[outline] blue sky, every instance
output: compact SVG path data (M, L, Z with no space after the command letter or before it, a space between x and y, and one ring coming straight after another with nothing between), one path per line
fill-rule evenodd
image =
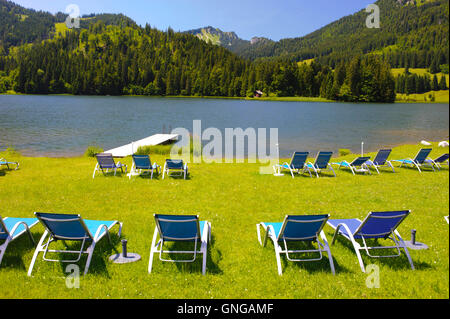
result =
M239 37L247 40L255 36L262 36L276 40L283 38L302 36L314 31L323 26L342 17L363 9L375 0L261 0L257 1L241 0L133 0L126 1L118 0L13 0L17 3L28 8L47 11L54 13L59 11L64 12L68 4L78 4L81 14L98 13L123 13L142 25L149 22L152 26L164 31L170 26L176 31L184 31L211 25L225 31L235 31Z

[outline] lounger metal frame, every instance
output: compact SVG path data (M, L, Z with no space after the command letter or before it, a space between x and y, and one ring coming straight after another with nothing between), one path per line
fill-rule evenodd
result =
M426 162L426 158L427 158L432 149L421 149L417 154L414 159L409 158L407 159L397 160L393 160L393 162L399 162L401 163L400 168L404 166L402 165L408 164L416 167L420 173L422 172L421 167L429 166L430 167L435 171L433 164L431 163ZM418 161L417 158L422 151L429 151L427 155L423 161Z
M312 177L311 170L313 170L316 175L317 178L319 178L319 174L326 170L331 171L334 175L336 178L336 174L332 166L329 162L331 159L332 152L319 152L316 157L315 162L315 163L308 162L305 166L305 171L307 170L310 174L311 178ZM318 160L320 156L324 156L326 155L330 155L330 159L327 164L326 167L320 167L317 163Z
M161 168L156 162L148 168L136 168L137 166L134 159L134 155L133 157L133 161L131 169L129 174L129 178L130 180L133 175L146 175L151 174L151 179L153 179L154 172L156 169L156 173L159 174L161 173ZM151 163L150 157L149 156L150 165Z
M444 154L439 157L433 160L432 158L428 158L424 161L427 163L433 166L433 167L435 166L439 171L442 167L442 165L446 165L449 166L449 159L447 156L447 160L445 161L439 161L440 159L441 158L447 155L448 156L448 154Z
M16 170L18 170L20 165L19 162L9 162L4 159L0 159L0 167L2 166L6 166L8 170L10 170L10 166L8 165L16 165L15 171Z
M275 232L275 231L272 225L267 225L263 222L256 225L258 240L261 246L266 247L268 237L272 240L274 246L276 257L278 271L278 275L282 275L281 254L285 254L288 260L294 262L301 262L318 261L323 259L323 252L327 253L332 273L335 274L335 268L329 245L325 234L323 228L330 216L322 219L308 220L293 220L286 216L279 234L277 238ZM315 236L309 237L289 238L284 236L285 229L288 222L299 223L305 223L303 224L321 222L323 223ZM289 250L288 248L287 241L307 241L316 242L318 246L318 249L301 250ZM319 258L296 259L289 256L289 254L308 253L315 253L315 252L319 253ZM264 241L261 240L261 226L265 231ZM279 245L281 240L283 243L284 249ZM322 242L320 241L319 236L322 240Z
M376 170L379 175L380 173L379 168L383 167L387 167L392 169L395 174L395 170L393 164L387 159L392 151L391 149L383 149L381 150L380 150L374 160L369 160L365 163L369 168L372 167ZM381 152L388 152L388 155L385 160L380 163L377 159L378 159L379 154L381 154Z
M93 175L93 179L95 178L95 174L100 171L105 175L110 172L110 170L114 172L115 177L117 173L117 169L121 168L120 169L123 174L123 168L125 168L125 173L127 173L127 165L120 162L115 163L113 156L110 154L105 153L103 154L98 154L97 157L97 163L94 170ZM99 161L99 157L110 158L112 159L113 167L107 167L109 168L102 167L102 166Z
M154 214L156 224L152 241L148 269L148 273L151 273L152 269L154 254L158 254L160 260L164 262L181 263L190 263L195 262L198 254L202 254L202 274L206 275L207 249L208 244L211 240L211 223L206 221L203 230L200 230L199 221L199 217L197 214L196 218L181 220L167 219L161 218ZM159 221L175 223L188 223L197 222L197 236L190 238L169 238L164 236L159 224ZM180 251L164 250L164 237L171 241L190 242L194 241L194 250L190 251ZM164 259L161 254L193 254L193 258L186 260L180 260ZM200 250L198 250L198 242L200 239Z
M166 174L169 178L169 176L184 176L184 179L186 179L188 172L188 168L187 163L185 163L181 162L183 168L172 168L168 167L167 162L166 160L166 162L163 169L163 174L162 179L164 179ZM176 172L171 172L171 171L175 171Z
M345 160L337 163L333 164L338 165L338 169L341 170L341 168L349 168L353 174L354 175L356 175L356 173L362 173L371 175L370 169L366 163L371 158L369 157L358 157L350 163L346 161ZM365 159L368 159L361 164L355 166L355 162L360 162ZM362 168L358 168L358 166L360 167Z
M296 173L300 174L301 170L303 174L306 170L306 163L307 157L309 154L309 152L295 152L292 157L290 163L290 164L286 162L281 165L274 165L273 168L275 174L280 173L284 169L289 169L292 178L294 178L294 173ZM296 156L301 156L305 158L304 162L302 167L297 167L297 165L294 166L293 162ZM311 173L308 169L308 172L312 178Z
M406 214L400 214L405 212L401 211L397 216L373 216L371 212L363 221L355 219L362 223L358 227L353 234L345 223L338 224L335 230L331 244L332 246L339 235L341 235L351 242L356 253L362 272L365 272L365 268L360 251L364 250L369 257L376 258L388 258L399 257L401 253L400 249L403 249L412 269L415 270L414 265L408 250L404 242L396 228L401 224L405 218L412 212L408 210ZM384 236L384 239L389 239L393 241L395 245L393 246L377 246L371 247L367 245L365 236L360 232L369 219L389 219L401 217L402 215L403 217L389 232L378 234L370 234L369 238L374 236ZM382 249L393 249L397 250L397 254L393 255L372 255L369 250L380 250ZM339 233L341 227L345 229L348 237L342 233ZM362 244L358 243L354 236L360 236L361 238Z
M0 245L0 265L1 265L3 257L7 248L9 244L9 243L18 238L26 232L29 236L29 237L32 242L34 246L36 243L34 239L30 230L30 228L36 225L40 221L36 220L30 227L23 221L17 222L10 231L9 231L3 221L9 219L6 216L4 219L0 216L0 234L4 234L7 236L4 240L3 244ZM16 230L22 225L24 226L24 230L23 230L15 235ZM2 232L1 230L2 228L3 230Z
M88 255L85 267L84 274L85 276L88 272L96 244L106 235L111 245L112 243L110 235L110 231L115 225L119 225L119 230L118 234L119 238L121 235L123 223L115 221L108 227L107 225L103 224L98 227L94 236L90 232L80 215L71 219L58 219L43 217L35 213L41 224L45 227L45 231L40 240L33 256L28 272L28 276L31 276L36 260L40 252L43 252L43 260L53 262L74 263L79 261L84 253ZM85 236L81 237L66 237L59 235L55 235L50 228L47 227L45 221L62 223L67 222L74 222L78 221L82 226L85 232ZM56 241L61 239L66 247L67 247L66 241L81 241L81 246L79 250L50 250L49 247L51 243ZM47 253L78 254L77 259L52 259L46 258ZM48 235L48 241L44 244L44 242ZM90 245L84 250L85 245Z

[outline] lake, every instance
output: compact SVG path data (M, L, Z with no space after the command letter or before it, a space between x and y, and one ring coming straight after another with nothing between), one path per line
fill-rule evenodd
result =
M336 152L343 147L358 153L364 140L366 151L374 151L382 147L390 147L408 143L417 143L422 140L439 141L449 138L449 104L363 104L341 103L255 101L227 99L129 97L51 96L0 95L0 150L4 150L8 146L12 146L23 154L29 156L49 156L53 157L76 156L83 154L86 148L91 145L97 145L107 150L159 133L169 133L169 129L183 127L192 132L193 120L202 120L202 130L213 126L224 132L224 128L267 128L267 135L270 128L278 128L280 152L283 157L288 157L293 150L316 152L320 150L331 150Z

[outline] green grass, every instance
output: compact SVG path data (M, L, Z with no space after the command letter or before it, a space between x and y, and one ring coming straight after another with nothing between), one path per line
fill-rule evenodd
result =
M111 264L107 257L121 249L119 238L113 237L114 249L110 248L106 239L97 247L88 276L82 278L79 289L66 289L64 265L38 260L32 278L26 275L34 250L26 235L10 245L0 266L1 298L222 298L226 299L247 298L449 298L449 227L443 218L449 212L449 173L447 168L435 173L426 171L419 175L418 170L403 168L394 174L386 170L381 175L355 176L340 170L337 178L279 177L258 174L260 164L190 164L191 179L187 180L135 178L130 180L125 176L91 177L96 161L92 158L31 158L12 153L0 153L0 157L20 161L20 170L14 171L0 170L0 215L14 217L32 217L34 211L63 213L80 213L85 219L118 220L124 222L123 235L128 241L128 251L142 255L142 261L125 265ZM393 259L374 259L363 257L366 265L373 263L380 267L380 289L368 289L365 284L367 275L361 272L355 254L349 245L341 240L331 247L336 267L336 277L330 273L327 260L310 263L291 263L282 258L284 273L282 277L278 276L273 245L269 242L266 248L260 247L257 241L255 224L262 221L271 222L282 221L286 214L312 214L329 213L334 218L363 218L369 211L398 210L409 209L413 212L398 229L404 238L409 239L411 229L417 229L417 240L430 246L430 250L410 252L416 268L412 272L405 256ZM201 219L212 222L212 243L209 250L206 276L201 276L201 259L190 265L163 263L156 257L152 275L147 273L150 246L155 225L153 213L199 214ZM406 145L394 148L392 159L414 156L421 145ZM39 225L32 229L36 241L43 234L43 228ZM449 151L434 144L433 157ZM166 156L154 155L152 160L162 164ZM325 231L329 241L332 237L332 229L326 225ZM352 160L356 155L350 154L339 159ZM120 160L131 166L131 158ZM83 272L86 257L79 264Z
M55 33L56 35L60 34L63 35L70 30L67 26L65 21L61 23L55 23Z
M421 94L397 94L396 98L396 102L403 103L407 102L408 104L409 102L416 103L449 103L449 90L442 90L440 91L433 91Z
M428 69L422 68L410 68L409 71L410 73L415 74L421 76L427 75L431 77L431 78L435 75L428 72ZM405 72L405 68L392 68L391 71L394 77L397 77ZM436 75L439 81L443 75L444 75L446 79L447 87L449 86L449 74L445 74L441 72L436 74Z

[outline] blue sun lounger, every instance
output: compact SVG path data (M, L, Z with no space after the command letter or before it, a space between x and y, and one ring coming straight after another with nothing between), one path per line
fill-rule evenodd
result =
M438 168L439 171L442 167L442 165L446 165L449 166L449 157L450 157L448 153L446 153L433 160L434 159L429 158L425 160L425 163L429 163L428 164Z
M116 164L112 155L112 154L107 153L103 153L101 154L97 154L96 156L98 163L97 163L93 173L93 180L95 177L96 172L101 171L104 175L110 171L110 170L114 172L115 177L119 168L123 174L123 168L125 168L125 174L127 171L127 165L123 164L119 162Z
M397 230L398 227L410 213L410 211L393 211L389 212L372 212L362 221L358 219L334 219L328 220L327 224L332 227L335 231L332 242L332 246L339 234L351 242L355 251L362 271L365 272L365 267L360 252L362 250L366 251L367 255L374 258L380 258L399 257L401 253L400 249L403 249L413 270L414 270L414 265L404 242ZM389 239L394 242L394 246L382 246L368 247L366 241L368 239ZM397 254L393 255L371 255L370 250L379 250L381 249L393 249L397 250Z
M17 162L9 162L4 159L0 159L0 167L2 166L6 166L8 170L10 169L10 165L14 165L16 166L15 170L18 170L19 168L19 163Z
M185 180L188 174L188 168L187 163L183 164L183 160L179 160L167 159L163 169L163 177L162 177L164 180L165 175L169 176L184 176Z
M336 178L336 175L330 163L331 158L333 154L333 152L325 152L321 151L323 152L319 152L316 158L315 163L308 162L306 165L305 169L309 172L312 178L311 171L315 173L317 178L319 178L319 174L326 170L332 171L332 172Z
M160 166L156 164L156 161L152 166L150 158L148 155L132 155L133 163L129 176L130 180L132 176L137 175L151 174L151 179L153 178L154 172L155 170L158 175L160 172Z
M289 170L292 177L293 179L295 171L296 173L300 174L301 171L305 172L305 166L309 152L295 152L292 157L290 163L290 164L286 162L281 165L277 165L273 166L275 173L279 173L283 170L285 169ZM311 172L309 172L310 174L311 176Z
M367 167L374 167L378 174L380 174L379 168L384 167L388 167L392 169L395 174L395 170L392 164L388 159L392 151L392 149L382 149L380 150L379 150L374 160L369 160L365 163Z
M153 237L150 253L148 272L151 274L154 254L159 254L159 259L164 262L179 262L188 263L196 261L197 254L203 254L202 274L205 275L206 271L207 251L207 246L211 239L211 223L207 221L200 221L198 215L166 215L154 214L156 225ZM178 251L164 250L164 242L192 242L195 248L191 251ZM192 254L192 259L184 260L163 259L162 254Z
M28 271L28 276L31 276L32 271L39 253L43 251L43 260L52 262L75 263L81 259L82 254L88 255L84 273L85 276L88 272L95 247L98 242L106 235L111 244L110 231L115 225L119 225L119 229L118 236L121 237L122 223L115 221L84 220L79 214L56 214L35 212L36 216L45 228L45 231L41 238L35 251ZM81 242L81 246L79 250L49 250L50 243L60 240L65 244L65 241L70 241ZM74 259L67 260L63 259L55 260L46 257L48 253L70 254L78 256ZM48 241L44 242L48 236Z
M370 160L370 157L358 157L350 163L349 164L346 160L332 164L337 165L338 165L338 169L345 168L346 168L350 169L354 176L357 173L362 173L367 174L365 173L371 174L370 170L366 164L367 161Z
M282 275L282 269L280 255L285 253L288 260L293 262L316 261L323 259L323 252L327 253L332 273L335 274L334 264L329 245L323 229L330 215L317 215L305 216L287 215L282 223L260 223L256 225L258 240L261 245L265 248L268 237L272 240L275 250L278 271L278 275ZM298 250L288 250L288 242L317 242L318 249ZM317 253L320 255L316 258L296 259L292 257L292 254L300 254L302 253ZM265 235L262 242L260 228L262 227L265 231Z
M10 218L6 217L3 219L0 215L0 242L4 242L0 246L0 265L1 265L2 260L9 243L23 235L23 234L27 232L33 244L36 244L30 230L34 226L39 223L36 218Z
M393 160L393 162L399 162L401 163L400 168L404 165L410 165L414 167L415 166L421 173L421 167L428 166L432 168L434 172L435 170L433 166L433 165L427 162L426 163L427 156L428 157L432 150L431 148L426 148L428 149L421 149L418 153L414 159L409 159Z

